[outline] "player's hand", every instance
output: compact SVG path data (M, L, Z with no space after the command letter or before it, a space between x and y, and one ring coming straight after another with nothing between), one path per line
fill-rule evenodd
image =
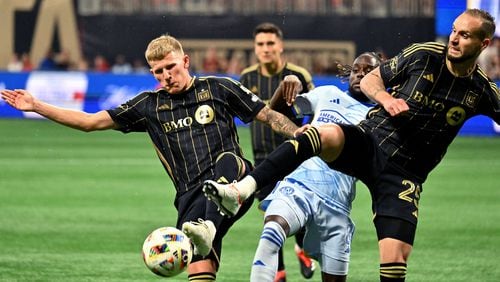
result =
M34 98L28 91L20 89L11 90L7 89L5 89L1 91L1 93L2 99L6 101L8 104L17 109L23 111L33 111L34 109L35 100Z
M310 128L311 128L312 125L308 124L306 124L296 130L294 132L293 136L296 137L302 134Z
M391 116L395 116L407 113L409 111L409 107L405 100L398 98L392 98L382 104L384 108Z
M294 75L289 75L285 76L282 82L282 86L283 90L282 95L288 106L291 106L295 100L296 96L302 91L302 84L298 77Z

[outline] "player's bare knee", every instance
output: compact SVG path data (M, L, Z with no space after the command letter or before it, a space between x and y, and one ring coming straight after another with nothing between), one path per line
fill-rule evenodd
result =
M279 224L283 229L286 235L288 236L290 232L290 227L288 223L282 216L276 215L270 215L265 217L265 223L272 221L273 221Z
M379 242L380 259L382 263L387 262L399 262L406 263L410 254L413 246L409 244L397 239L391 238L383 238Z

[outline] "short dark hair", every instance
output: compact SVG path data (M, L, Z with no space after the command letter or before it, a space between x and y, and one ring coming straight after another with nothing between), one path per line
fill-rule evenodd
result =
M276 36L282 40L283 38L283 33L281 29L276 25L272 23L268 22L264 22L256 26L255 30L254 28L253 37L255 38L257 34L262 33L271 33L276 34Z
M475 17L479 18L482 20L482 24L479 33L479 35L482 40L486 38L492 39L493 36L496 28L495 21L494 17L492 16L486 11L479 9L474 9L468 9L463 13Z

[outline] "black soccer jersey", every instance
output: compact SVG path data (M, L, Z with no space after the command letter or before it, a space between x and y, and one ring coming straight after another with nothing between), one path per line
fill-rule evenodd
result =
M392 117L379 105L368 113L369 118L361 123L362 128L373 133L379 145L393 164L424 181L429 173L441 160L450 144L466 120L473 116L482 114L493 118L496 122L500 122L500 95L496 84L488 78L481 69L477 66L472 74L466 77L456 77L448 70L445 62L446 54L446 45L439 43L431 42L410 45L395 57L381 64L380 69L385 86L392 89L392 96L404 99L409 106L409 113L396 117Z
M301 67L291 63L286 63L281 72L271 76L264 76L260 70L259 64L253 65L243 70L240 78L240 82L263 100L267 104L268 104L279 84L286 75L296 75L302 83L303 90L302 93L305 93L314 88L311 76L308 71ZM275 132L271 128L264 124L255 121L251 125L252 144L254 159L259 160L263 159L279 145L284 142L287 138ZM295 124L302 125L302 119L298 119L290 112L284 114L292 120Z
M171 95L163 89L153 92L144 92L116 108L108 111L112 118L119 126L119 130L125 133L136 131L144 131L148 133L153 143L157 153L164 167L170 176L179 195L188 190L201 187L204 180L213 179L214 171L214 166L217 156L223 152L232 152L239 156L243 156L239 143L239 139L234 121L235 115L245 122L250 122L265 105L261 100L238 82L229 78L211 77L194 78L187 90L183 93Z

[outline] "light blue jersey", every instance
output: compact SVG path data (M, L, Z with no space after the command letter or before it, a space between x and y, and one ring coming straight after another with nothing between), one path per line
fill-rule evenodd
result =
M329 168L327 164L318 157L314 157L304 162L294 171L277 184L272 193L261 202L262 208L266 210L266 217L272 215L279 215L287 221L290 230L290 234L294 234L303 227L307 227L304 239L304 250L313 258L319 261L323 272L334 275L346 275L348 270L351 242L355 227L349 216L355 195L355 178ZM297 96L294 106L297 115L314 115L311 124L317 126L329 123L357 124L365 118L369 108L334 86L321 86L308 93Z
M314 114L311 124L315 126L330 123L357 124L366 117L369 108L335 86L320 86L308 93L297 96L295 106L295 110L298 115L309 115ZM313 157L303 163L293 172L286 177L302 183L318 195L328 205L346 215L350 214L351 206L355 196L355 178L337 171L330 169L327 164L318 157Z

